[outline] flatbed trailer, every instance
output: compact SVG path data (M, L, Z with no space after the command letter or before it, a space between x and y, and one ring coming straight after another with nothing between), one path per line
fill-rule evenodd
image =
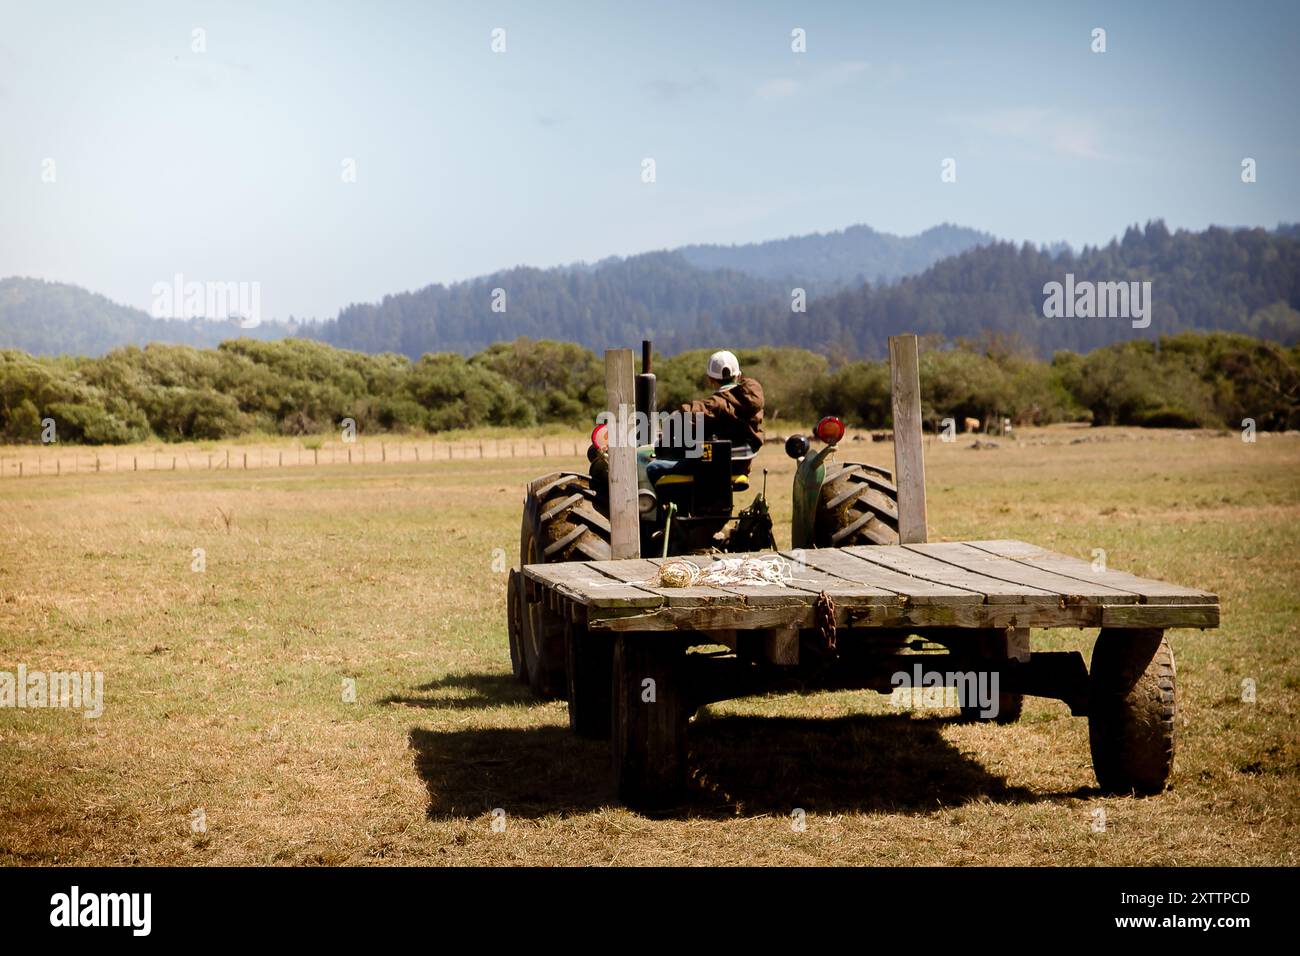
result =
M610 739L619 796L633 806L676 802L686 775L686 737L690 717L703 704L782 689L865 689L891 693L922 672L926 686L956 687L964 717L1009 723L1018 717L1023 695L1060 699L1088 721L1094 768L1104 792L1149 794L1165 789L1172 767L1176 702L1173 654L1164 635L1165 629L1218 627L1220 606L1215 594L1132 575L1012 539L798 550L727 556L783 559L787 572L784 583L757 586L659 587L651 583L665 558L529 564L512 574L512 586L564 636L571 726L580 735ZM1089 673L1081 651L1033 651L1030 628L1099 628Z

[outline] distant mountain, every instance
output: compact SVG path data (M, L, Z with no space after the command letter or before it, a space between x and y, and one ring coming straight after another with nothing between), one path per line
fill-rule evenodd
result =
M692 265L703 270L728 269L759 278L809 286L823 292L846 285L883 284L924 271L937 261L995 241L996 237L979 231L946 223L909 237L878 232L866 225L854 225L843 230L740 245L689 245L676 250Z
M841 231L734 246L700 245L550 269L516 268L449 286L437 285L388 297L376 305L348 305L335 320L307 328L301 333L341 347L367 351L395 351L414 357L434 349L467 353L520 335L574 341L596 349L633 342L651 332L659 348L671 352L726 338L730 331L713 325L713 317L731 309L790 301L795 287L812 296L867 282L888 282L924 269L943 258L995 240L991 235L945 223L913 237L899 237L857 225ZM504 299L494 299L493 289L504 291Z
M880 357L888 335L903 331L971 339L1002 332L1045 356L1058 348L1085 351L1117 341L1195 330L1241 332L1290 344L1300 340L1300 226L1281 224L1276 230L1211 228L1202 232L1170 231L1158 220L1100 247L1014 245L961 227L941 226L906 240L862 228L746 246L697 246L545 270L521 267L450 285L435 285L344 308L334 320L302 327L296 334L348 349L419 356L440 351L468 354L521 336L574 342L593 349L631 345L648 335L665 354L703 347L793 345L846 357ZM160 341L203 346L240 336L268 339L294 334L292 327L270 322L246 331L231 323L162 321L72 286L29 279L0 280L0 348L17 348L38 354L99 354L118 345ZM1067 277L1095 283L1152 282L1153 313L1145 330L1119 318L1044 318L1044 285ZM967 247L901 279L897 272L964 243ZM807 290L806 311L792 307L795 286ZM856 281L857 276L894 277L888 283Z
M146 312L112 302L105 297L73 285L30 278L0 278L0 348L17 348L36 355L68 355L96 356L122 345L143 345L153 341L210 348L225 340L242 336L264 339L283 338L291 329L279 323L264 323L246 330L237 321L185 320L156 320Z
M785 302L735 307L713 318L714 327L728 329L734 345L797 345L851 357L885 355L888 336L905 332L975 340L995 335L1024 344L1043 357L1059 349L1084 352L1119 341L1149 339L1185 331L1239 332L1291 345L1300 342L1300 241L1287 230L1209 228L1203 232L1171 231L1159 220L1133 227L1104 247L1086 247L1077 254L1000 242L945 259L923 273L882 288L862 287L808 300L807 314L793 314ZM1086 283L1150 283L1150 325L1138 329L1129 318L1046 317L1044 288L1051 282L1065 284L1069 275L1078 290Z
M490 344L523 336L576 342L592 348L626 346L653 332L658 347L672 352L695 345L708 331L709 317L731 308L788 298L788 290L780 283L754 278L732 270L705 271L692 266L677 252L659 252L603 261L593 267L540 269L520 267L448 286L439 284L384 298L380 303L351 305L341 311L337 319L304 328L302 334L339 347L369 352L394 351L414 358L431 351L475 352Z

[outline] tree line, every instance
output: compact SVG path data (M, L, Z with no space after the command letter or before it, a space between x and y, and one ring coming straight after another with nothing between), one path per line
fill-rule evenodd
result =
M336 319L321 323L265 322L244 331L234 322L159 320L71 286L30 279L0 279L0 345L39 354L101 355L121 345L163 341L208 348L236 336L260 339L311 338L340 348L403 354L418 363L427 353L454 352L467 356L519 337L573 342L596 351L650 337L669 354L725 342L731 347L788 346L832 355L838 360L884 357L888 335L909 331L954 339L993 330L1016 335L1044 360L1061 348L1083 353L1114 342L1194 331L1234 331L1291 345L1300 340L1300 227L1172 232L1158 219L1107 244L1077 251L1003 242L956 227L941 227L905 241L860 227L838 233L736 247L689 247L548 270L520 267L450 285L434 285L342 309ZM1044 287L1071 277L1080 284L1150 283L1150 327L1138 329L1125 318L1047 318ZM924 269L899 278L901 269Z
M1016 335L1043 359L1060 349L1083 352L1137 336L1149 340L1183 331L1231 331L1292 344L1300 340L1300 247L1296 227L1172 232L1158 219L1100 247L1044 249L1027 243L989 242L939 260L924 271L883 285L864 281L846 287L804 263L777 279L774 264L760 278L735 269L736 257L713 254L697 261L716 268L701 270L681 252L652 253L578 269L516 269L450 286L439 285L343 309L336 320L304 328L300 333L345 348L398 352L416 357L430 351L471 352L521 335L574 342L595 349L620 346L647 336L671 353L721 342L737 346L792 346L849 358L883 358L888 336L908 331L954 339L993 330ZM1069 275L1082 283L1151 283L1150 327L1140 331L1124 318L1046 318L1044 287ZM851 241L841 234L831 246Z
M51 419L59 441L92 444L226 439L253 434L310 435L329 433L349 418L363 432L438 432L487 426L524 427L555 422L585 428L605 403L603 359L580 344L523 338L493 345L468 357L451 352L425 354L416 361L396 353L365 354L299 338L265 342L242 337L208 349L160 344L119 348L101 357L38 357L16 350L0 350L0 440L13 443L37 442ZM1120 342L1083 354L1060 350L1048 362L1035 357L1032 347L1014 335L992 332L948 342L933 334L922 339L921 380L926 421L1004 416L1024 425L1077 420L1102 425L1237 427L1248 417L1262 430L1300 428L1300 349L1234 333L1192 334ZM823 414L837 414L856 427L885 428L890 426L889 366L882 360L839 361L808 349L765 346L736 349L744 372L759 379L766 393L769 431L779 433L805 426ZM707 393L706 348L656 359L659 405L667 409Z

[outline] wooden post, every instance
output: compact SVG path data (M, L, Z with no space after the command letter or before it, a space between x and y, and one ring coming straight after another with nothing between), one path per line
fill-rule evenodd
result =
M889 343L895 462L894 480L897 488L900 544L927 542L927 518L919 372L919 361L917 336L909 334L889 337Z
M635 420L634 357L631 349L606 350L606 386L610 419L608 424L609 444L609 490L611 537L611 555L612 559L639 558L639 535L638 488L635 440L627 433Z

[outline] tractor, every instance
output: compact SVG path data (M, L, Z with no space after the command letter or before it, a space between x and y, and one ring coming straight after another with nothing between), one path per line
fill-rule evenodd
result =
M521 523L520 565L611 559L607 451L612 440L636 441L641 554L645 557L766 551L777 549L764 487L758 491L749 506L736 513L735 499L750 489L750 473L757 451L697 435L698 441L684 441L681 427L657 430L657 421L673 422L656 410L656 381L651 364L651 343L642 343L642 372L636 378L636 417L631 421L615 421L603 413L592 433L588 450L589 472L553 472L528 484ZM873 465L835 461L835 451L846 430L841 420L832 416L819 420L811 436L793 435L785 443L785 452L798 462L793 483L791 545L792 549L898 544L897 493L889 471ZM541 698L568 698L572 651L566 645L565 624L536 603L525 601L523 577L512 573L507 596L508 630L513 673ZM813 439L823 446L813 452Z

